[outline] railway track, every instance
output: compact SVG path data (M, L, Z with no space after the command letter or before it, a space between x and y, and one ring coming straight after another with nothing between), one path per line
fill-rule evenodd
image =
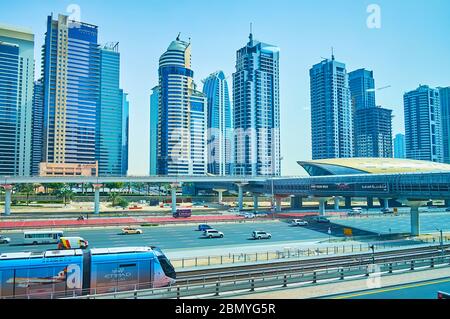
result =
M425 247L404 249L393 251L387 251L371 253L366 253L351 255L315 258L304 260L289 261L283 262L261 263L248 265L206 269L198 270L185 271L177 273L177 284L181 285L201 283L208 283L225 280L232 280L263 277L269 275L278 275L318 271L329 270L333 269L360 266L366 266L373 263L382 264L400 262L407 262L414 259L423 258L438 257L442 256L441 245ZM444 253L445 257L450 254L450 245L443 245Z

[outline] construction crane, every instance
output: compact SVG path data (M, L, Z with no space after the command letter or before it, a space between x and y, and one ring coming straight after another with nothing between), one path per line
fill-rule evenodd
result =
M366 92L373 92L383 90L391 87L391 85L387 85L389 86L380 87L382 88L367 89Z

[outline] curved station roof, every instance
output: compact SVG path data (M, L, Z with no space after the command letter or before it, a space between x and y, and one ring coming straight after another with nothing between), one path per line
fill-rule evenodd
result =
M450 165L427 161L404 159L380 158L339 158L337 159L329 159L306 161L298 161L298 164L304 168L310 176L346 175L357 174L381 174L404 173L446 172L450 172Z

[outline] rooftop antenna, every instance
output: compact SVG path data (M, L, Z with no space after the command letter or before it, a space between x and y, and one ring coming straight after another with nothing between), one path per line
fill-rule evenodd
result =
M331 47L332 55L332 60L334 61L335 60L334 51L334 47Z
M254 43L253 42L253 35L252 31L253 33L252 27L252 23L250 23L250 34L249 36L250 44Z
M180 41L180 37L181 33L180 31L176 39L178 41Z

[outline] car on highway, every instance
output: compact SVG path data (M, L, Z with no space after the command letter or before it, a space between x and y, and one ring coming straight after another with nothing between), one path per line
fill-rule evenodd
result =
M202 224L198 226L198 231L204 231L209 229L213 229L214 228L206 224Z
M360 207L356 208L351 208L353 209L349 212L348 213L349 216L352 216L361 215L362 211L362 208L358 208Z
M294 219L289 223L293 226L307 226L308 224L308 222L300 219Z
M237 208L232 208L227 211L229 212L234 213L238 213L241 211Z
M450 207L447 207L449 208L445 208L447 209L444 211L449 212L450 212Z
M384 214L392 214L393 212L394 211L388 208L384 208L380 210L382 211L381 212Z
M244 218L249 219L253 219L257 216L253 213L245 213L244 216Z
M272 235L271 234L264 231L254 231L252 232L252 236L255 240L266 239L271 239L272 237Z
M314 220L319 223L330 223L330 220L327 218L323 216L316 216Z
M11 240L10 238L2 235L0 235L0 244L9 244Z
M122 229L122 234L126 235L135 234L142 234L143 232L142 230L136 227L126 227Z
M217 230L213 229L207 229L209 230L205 230L203 234L203 237L208 238L223 238L225 234Z

